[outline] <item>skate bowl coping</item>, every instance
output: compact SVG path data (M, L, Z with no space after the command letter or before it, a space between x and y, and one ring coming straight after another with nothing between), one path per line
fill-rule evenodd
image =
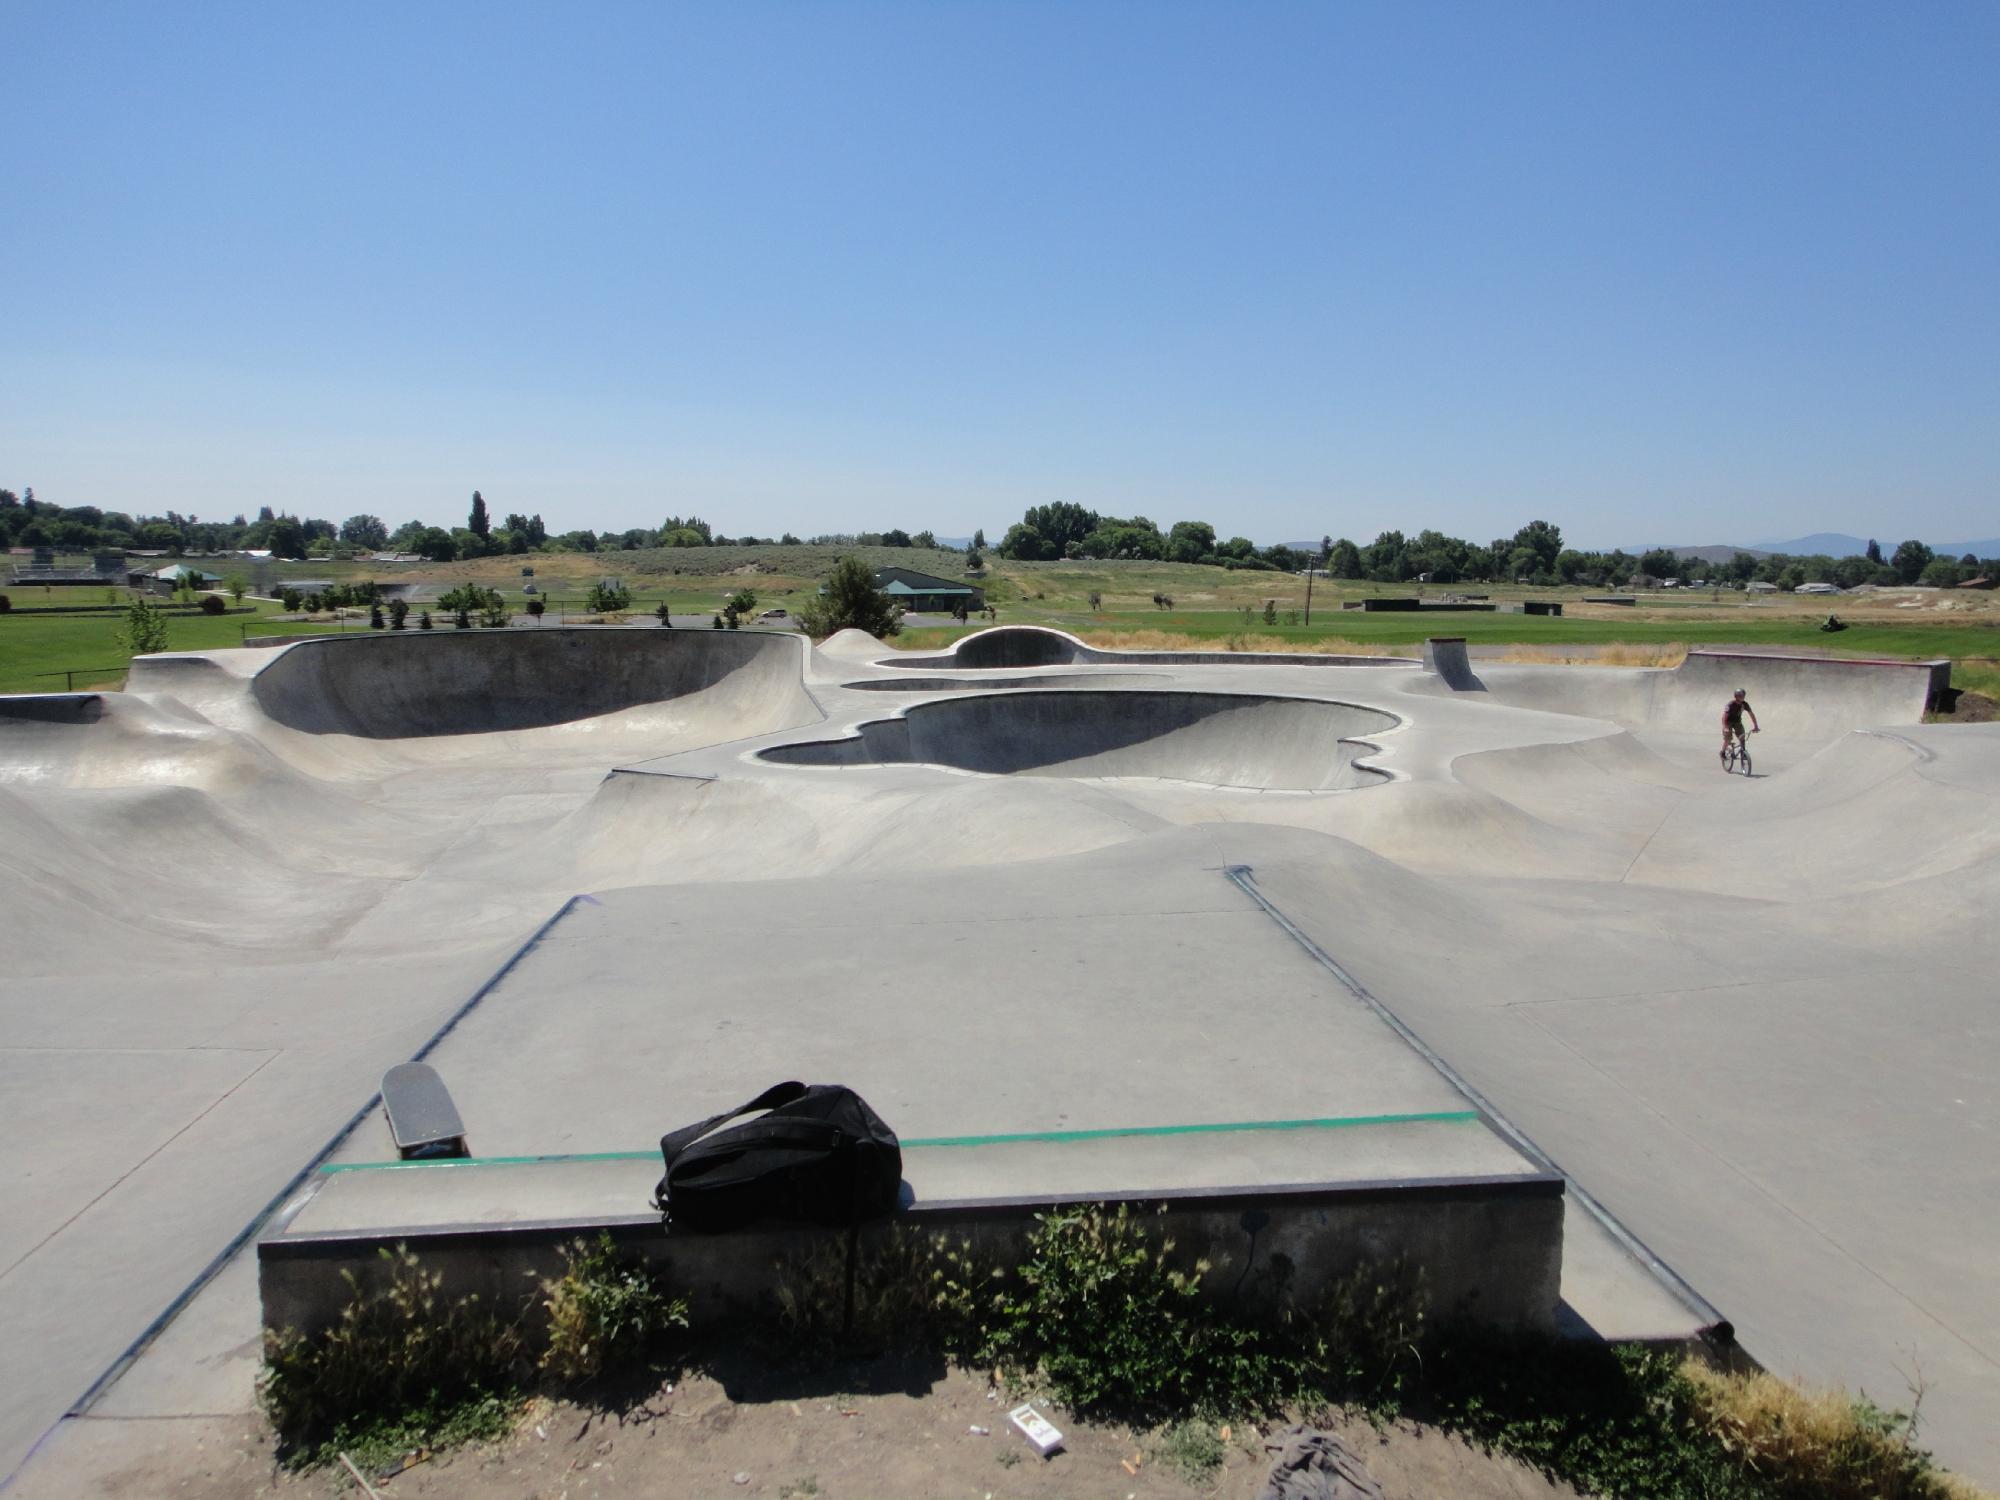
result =
M769 747L758 757L774 764L816 767L927 764L986 774L1085 778L1144 777L1259 790L1326 791L1363 787L1388 780L1387 774L1356 763L1377 748L1356 736L1380 735L1400 725L1396 715L1359 705L1302 698L1168 691L1066 689L978 694L915 704L892 717L866 722L845 738Z
M252 679L252 694L267 717L295 731L399 739L543 728L709 695L717 708L740 717L740 733L749 734L810 721L820 716L804 686L805 643L795 635L595 627L541 628L499 631L407 633L305 640L277 651Z
M1036 626L999 626L963 637L944 652L886 657L877 665L920 670L969 670L1016 669L1079 664L1137 665L1147 663L1191 665L1228 664L1244 665L1413 666L1415 659L1383 656L1288 653L1111 650L1094 647L1065 632Z

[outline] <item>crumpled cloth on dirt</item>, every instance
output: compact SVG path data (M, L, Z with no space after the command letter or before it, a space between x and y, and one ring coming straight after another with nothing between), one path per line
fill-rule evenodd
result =
M1363 1463L1337 1435L1296 1425L1273 1434L1265 1443L1266 1452L1273 1455L1272 1467L1255 1500L1382 1500L1384 1492Z

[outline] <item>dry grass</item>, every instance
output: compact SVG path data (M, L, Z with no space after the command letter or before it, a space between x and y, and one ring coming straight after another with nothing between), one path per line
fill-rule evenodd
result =
M1685 660L1689 648L1683 643L1640 644L1614 643L1569 648L1526 645L1510 645L1497 659L1509 663L1616 666L1621 667L1677 667Z
M1075 632L1085 643L1099 648L1126 651L1185 651L1346 655L1385 657L1405 654L1408 649L1381 642L1367 642L1331 637L1296 640L1274 635L1242 632L1222 637L1203 636L1153 629L1133 630L1084 630Z
M1915 1443L1917 1396L1910 1414L1888 1412L1839 1392L1795 1385L1765 1373L1733 1374L1690 1361L1684 1369L1696 1392L1700 1416L1712 1437L1747 1467L1765 1478L1775 1494L1809 1500L1993 1500L1989 1494L1957 1476L1939 1470Z

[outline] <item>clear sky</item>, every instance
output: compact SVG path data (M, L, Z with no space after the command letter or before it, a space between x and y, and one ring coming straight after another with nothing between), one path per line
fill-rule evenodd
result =
M1135 4L125 4L0 0L6 103L0 143L0 483L56 502L223 517L256 507L460 524L475 486L497 513L540 510L552 528L625 529L692 509L731 534L885 528L996 535L1028 505L1057 499L1274 540L1430 526L1482 540L1544 515L1580 545L1771 540L1819 529L1943 540L2000 533L2000 4L1793 3Z

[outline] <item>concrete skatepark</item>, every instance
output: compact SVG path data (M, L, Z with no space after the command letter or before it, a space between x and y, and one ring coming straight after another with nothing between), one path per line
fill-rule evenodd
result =
M854 1083L906 1137L918 1206L1043 1195L1365 1189L1564 1180L1557 1317L1611 1336L1685 1337L1721 1316L1766 1366L1901 1404L1920 1370L1928 1443L1976 1479L2000 1480L2000 1301L1989 1248L2000 1225L1991 911L2000 892L2000 726L1923 726L1933 667L1696 653L1678 670L1468 664L1447 645L1423 661L1102 652L1050 631L992 629L945 653L901 657L871 638L588 628L365 637L140 660L125 694L0 698L0 814L7 832L6 1148L19 1194L0 1275L0 1463L19 1493L59 1493L138 1467L163 1430L240 1432L257 1365L259 1238L642 1214L657 1135L793 1075ZM449 1080L485 1168L377 1171L394 1154L370 1097L384 1068L423 1050ZM1753 778L1723 776L1715 759L1720 701L1741 684L1762 719Z

